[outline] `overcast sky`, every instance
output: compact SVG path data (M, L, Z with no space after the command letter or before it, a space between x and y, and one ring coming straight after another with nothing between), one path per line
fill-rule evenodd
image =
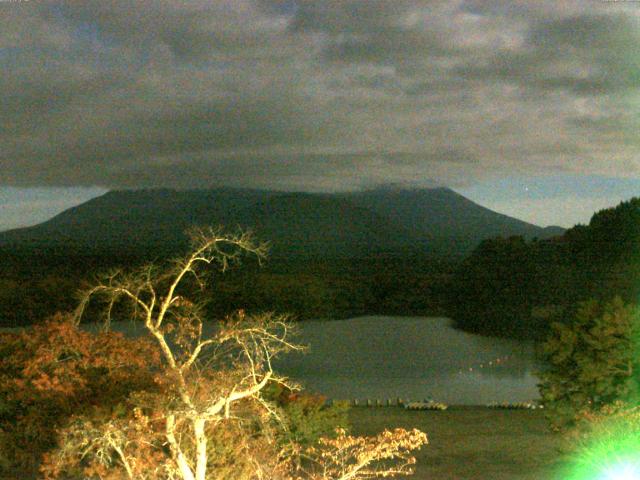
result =
M390 183L449 186L492 208L536 223L568 225L587 221L594 209L611 205L640 192L640 2L587 0L306 1L298 0L85 0L61 1L0 1L0 229L33 223L61 209L112 188L242 186L303 190L344 190Z

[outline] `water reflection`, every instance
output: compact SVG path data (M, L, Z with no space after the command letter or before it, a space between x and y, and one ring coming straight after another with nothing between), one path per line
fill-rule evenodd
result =
M416 399L431 398L451 404L481 404L497 401L529 401L538 397L537 380L531 373L536 370L533 343L484 337L454 330L446 318L419 318L370 316L340 321L300 323L299 340L311 347L306 354L290 354L278 361L275 366L279 371L300 381L308 388L334 398L402 398Z
M430 398L450 404L485 404L493 402L515 402L530 401L538 398L537 380L532 372L538 370L534 358L533 343L485 337L455 330L447 318L367 316L347 320L325 321L306 321L298 324L299 333L297 341L310 347L306 353L293 353L276 360L274 368L300 382L308 389L336 399L393 399L398 398L416 400ZM112 328L129 336L145 335L143 325L130 322L112 323ZM97 330L97 325L84 325L88 330Z

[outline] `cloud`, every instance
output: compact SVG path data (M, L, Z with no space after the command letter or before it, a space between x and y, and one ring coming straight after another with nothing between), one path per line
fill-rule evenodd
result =
M339 190L384 183L464 185L484 176L512 172L538 174L553 171L626 176L640 173L636 134L640 57L637 53L639 9L628 2L434 1L193 0L189 1L71 0L60 2L0 2L0 117L0 186L87 186L121 187L234 185L314 190Z
M534 23L529 30L523 48L508 52L499 52L483 64L471 64L459 70L462 74L505 81L515 81L525 86L545 90L567 89L579 95L600 95L635 88L640 80L640 58L634 51L640 39L640 23L638 18L621 15L583 15L558 19L547 19Z

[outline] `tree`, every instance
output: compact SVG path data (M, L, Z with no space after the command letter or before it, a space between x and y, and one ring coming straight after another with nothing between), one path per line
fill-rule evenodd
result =
M412 474L415 458L408 452L427 443L427 438L424 433L416 429L409 431L398 429L391 431L387 430L373 437L356 437L348 435L340 428L335 439L322 438L318 446L309 450L308 454L312 460L312 467L306 473L306 479L311 480L338 480L367 479Z
M3 332L0 338L0 474L17 471L27 475L36 471L42 455L56 446L58 429L63 428L72 416L87 415L117 416L129 391L154 391L157 387L154 381L154 372L159 366L159 353L152 343L144 339L131 340L113 332L101 332L95 335L78 329L70 316L57 315L44 323L20 332Z
M301 348L288 340L289 326L284 317L269 315L258 317L248 317L241 313L218 328L206 339L203 335L202 305L191 301L181 294L188 275L202 285L201 266L219 263L224 270L243 253L251 253L261 258L265 252L265 245L255 243L248 233L230 236L211 230L192 233L193 250L183 259L178 261L167 271L160 271L152 264L130 274L114 273L86 291L77 313L79 319L90 298L100 296L106 299L108 321L114 306L120 299L131 305L134 318L139 319L158 346L162 360L162 378L157 381L166 383L159 395L146 394L141 404L155 405L154 417L145 416L142 409L122 425L103 425L92 430L82 423L80 430L67 432L69 442L79 433L82 439L90 430L92 439L76 442L84 448L87 441L96 449L113 451L129 478L134 478L134 469L126 446L140 443L129 438L126 432L135 431L140 422L155 422L156 441L167 442L170 455L157 468L185 480L205 480L211 459L208 444L208 429L234 417L237 404L253 401L275 415L259 393L271 382L286 384L287 380L274 374L271 364L272 357L282 351ZM114 455L102 455L106 462L111 462Z
M578 418L590 412L595 413L619 400L627 400L637 392L637 350L636 346L637 314L635 307L626 305L618 297L605 305L593 299L580 304L572 321L565 323L556 322L552 326L552 332L542 347L546 367L541 373L540 393L553 429L560 429L573 425Z
M262 258L267 247L257 243L246 233L230 236L214 230L193 232L191 252L164 269L149 265L127 274L115 271L84 292L76 317L79 321L90 301L99 296L104 302L105 324L108 328L112 314L128 304L130 316L142 322L146 335L154 341L160 358L159 366L152 368L156 388L130 391L125 397L126 410L115 416L77 415L59 431L59 448L48 457L42 469L49 478L68 477L80 471L85 478L160 478L190 480L221 479L298 479L295 467L304 463L293 459L302 453L302 448L289 436L278 435L286 425L281 411L264 393L274 384L293 390L296 386L272 370L272 358L282 352L302 348L290 340L291 325L285 317L271 314L252 316L240 311L211 328L204 323L202 303L194 300L194 290L204 285L203 268L216 263L224 270L247 253ZM399 431L386 433L375 448L366 440L353 441L339 432L336 438L344 443L334 444L325 438L322 449L307 451L305 464L310 466L308 477L341 480L387 476L410 472L407 452L427 442L424 433ZM353 462L325 469L331 452L353 458ZM395 458L405 460L404 467L385 466ZM379 463L378 470L366 470L365 466Z
M530 314L535 296L534 268L535 258L533 245L529 244L520 235L507 238L497 238L484 240L458 268L455 274L448 304L448 310L454 319L457 326L468 331L504 336L530 338L538 333L531 322Z

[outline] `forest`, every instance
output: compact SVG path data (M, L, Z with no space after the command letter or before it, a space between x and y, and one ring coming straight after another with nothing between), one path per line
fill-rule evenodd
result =
M368 314L450 316L459 328L478 333L508 337L544 338L553 322L571 318L579 302L592 298L607 300L617 295L627 302L635 302L640 292L640 199L634 198L619 205L595 213L588 225L577 225L560 236L542 240L526 240L521 236L485 239L465 258L413 254L412 256L382 255L361 258L267 259L261 264L249 260L235 270L215 276L216 293L210 292L207 307L212 315L221 316L240 308L262 311L290 312L297 320L345 318ZM32 324L56 312L72 309L75 303L74 292L97 273L171 257L176 251L163 251L86 253L70 250L5 249L0 252L3 268L0 279L0 322L6 327Z
M170 263L147 264L100 276L83 288L75 313L60 313L27 330L0 333L0 475L11 478L171 479L192 480L216 479L345 480L411 474L416 459L409 453L427 443L427 435L416 429L387 430L370 437L352 436L345 430L345 405L326 405L324 397L300 393L300 386L272 369L272 359L283 352L301 350L292 335L293 326L284 314L248 314L241 309L210 326L202 297L209 267L224 271L243 255L262 260L266 248L246 233L231 235L212 230L193 230L190 250ZM110 321L120 315L140 324L147 334L140 338L127 338L108 329ZM87 318L105 326L94 334L78 327Z
M261 311L289 312L298 320L315 319L337 319L372 313L402 315L440 315L444 313L445 298L454 266L453 261L430 257L414 258L381 257L374 258L318 259L314 261L303 261L266 258L261 265L249 259L235 269L215 277L215 294L210 291L208 309L213 316L221 317L239 308ZM83 254L79 252L22 251L22 252L4 250L0 254L4 268L0 277L0 325L12 327L33 324L57 312L72 309L76 301L74 292L100 272L156 261L172 256L172 252L155 252L145 255Z
M588 225L578 225L566 231L564 235L546 240L526 241L520 237L488 239L482 242L456 270L451 280L451 297L446 310L459 327L474 332L504 336L545 338L552 323L569 321L574 315L579 302L591 299L608 301L617 296L630 303L636 303L640 292L640 199L634 198L618 205L595 213Z

